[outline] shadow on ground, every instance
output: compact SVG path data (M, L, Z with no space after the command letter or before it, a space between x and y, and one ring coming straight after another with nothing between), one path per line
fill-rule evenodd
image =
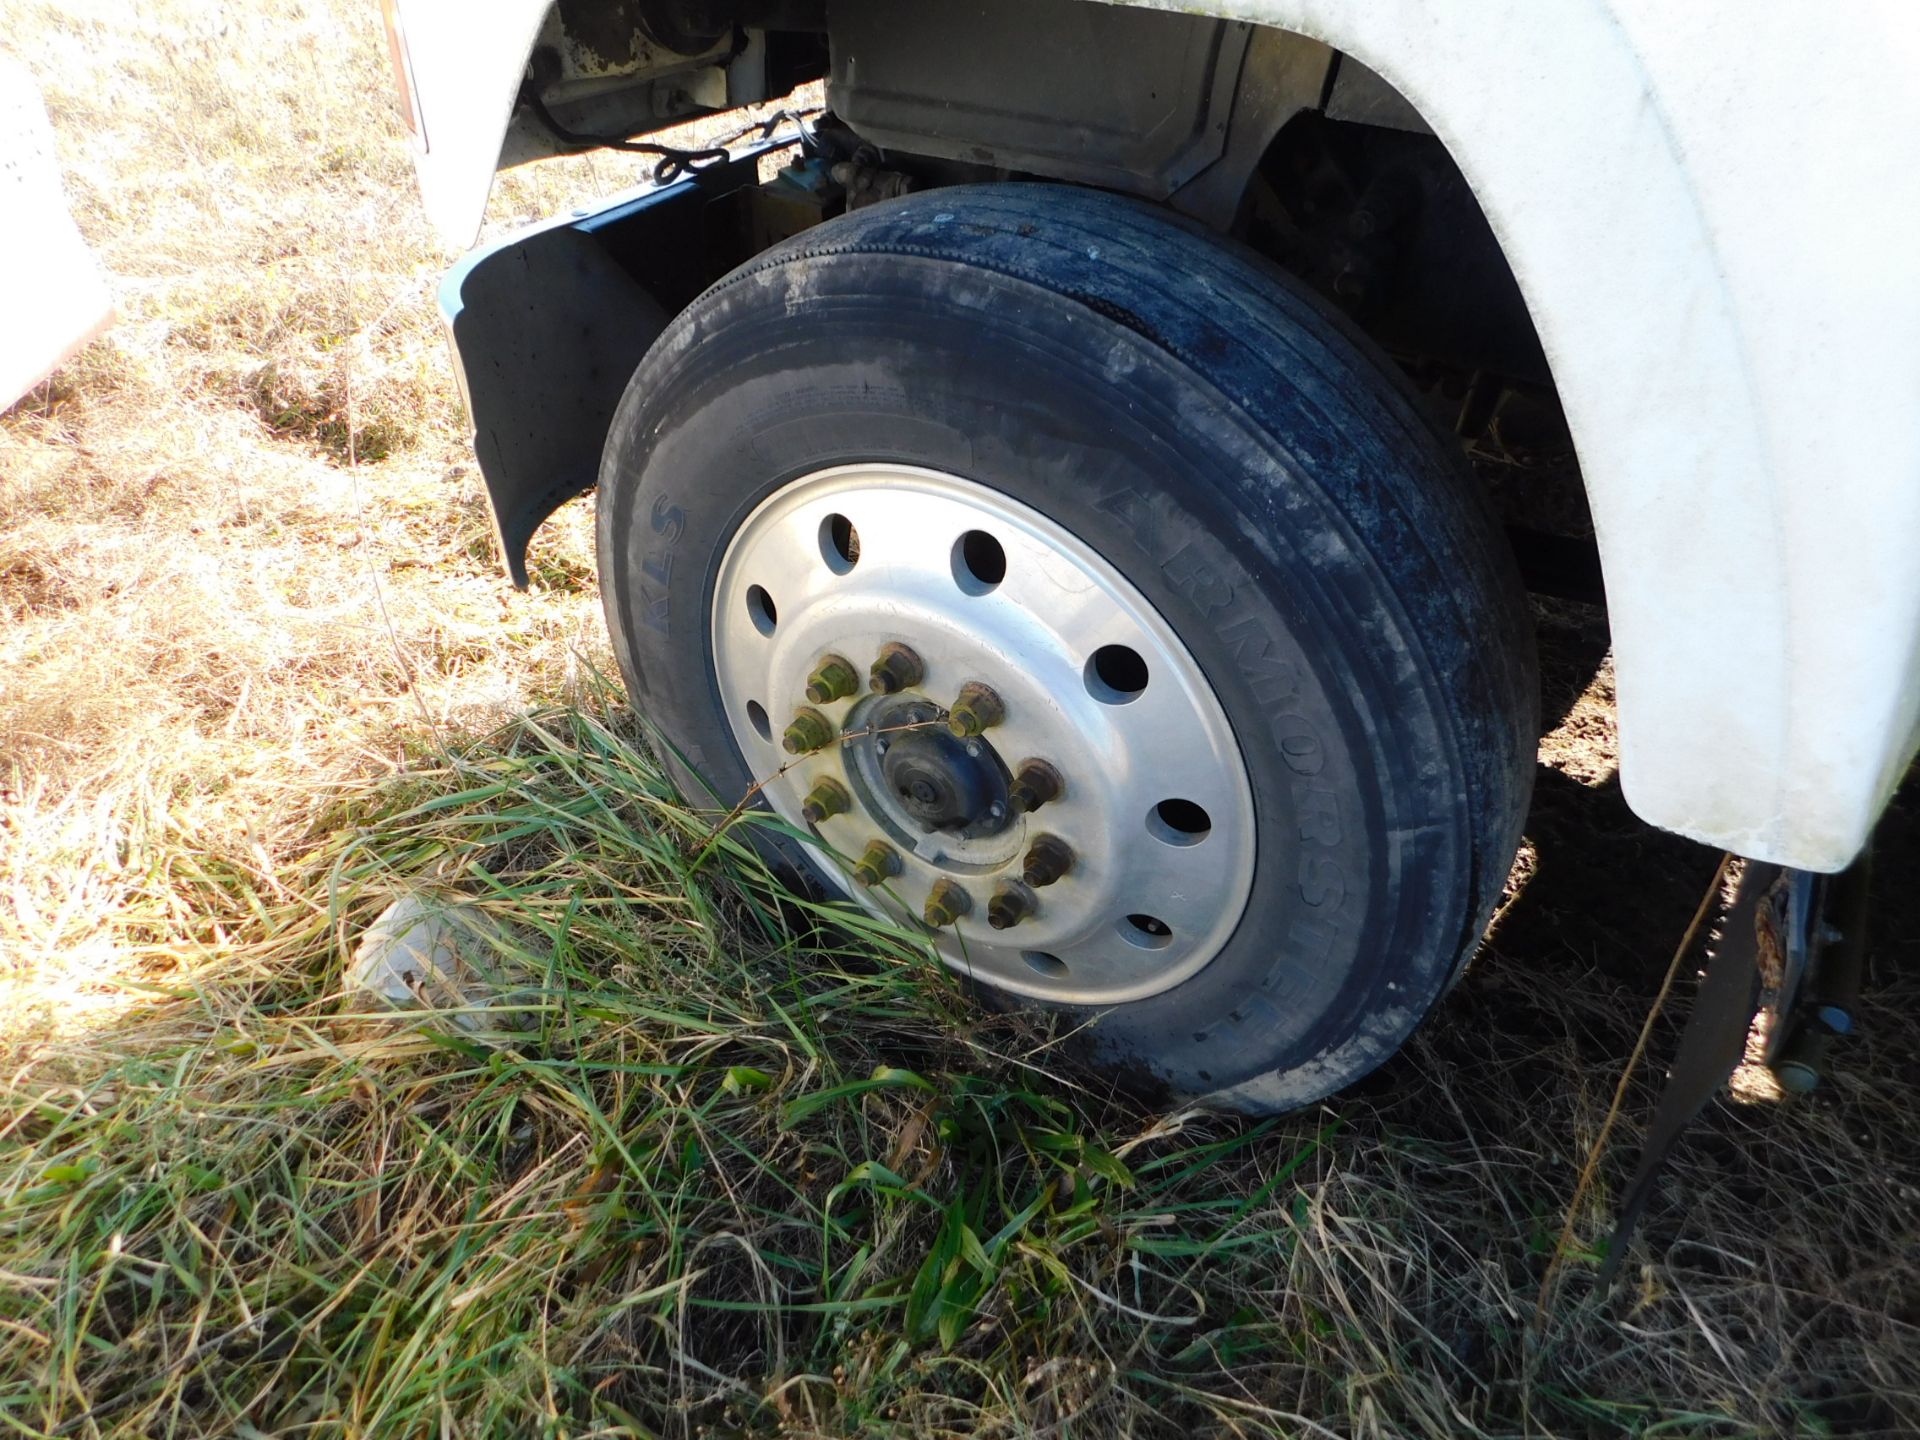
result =
M1724 1357L1725 1375L1767 1376L1772 1395L1753 1412L1760 1434L1912 1434L1920 1423L1915 1325L1920 1322L1920 1155L1911 1118L1920 1110L1919 956L1920 783L1910 783L1886 814L1877 841L1868 977L1859 1036L1835 1051L1831 1076L1813 1096L1779 1099L1722 1097L1698 1121L1668 1168L1612 1297L1593 1297L1584 1266L1561 1296L1534 1383L1592 1396L1633 1394L1629 1365L1659 1366L1687 1349ZM1359 1089L1371 1123L1479 1170L1478 1184L1463 1185L1440 1164L1429 1176L1440 1208L1464 1215L1477 1189L1483 1204L1455 1259L1464 1287L1475 1268L1507 1265L1523 1249L1537 1275L1563 1211L1487 1211L1503 1187L1514 1205L1567 1197L1672 955L1718 865L1716 852L1646 826L1628 810L1616 776L1561 747L1558 764L1541 764L1527 830L1532 869L1477 960L1410 1046ZM1581 1238L1601 1243L1693 994L1700 956L1683 968L1601 1170L1602 1181ZM1607 639L1597 613L1569 605L1542 610L1545 728L1577 727L1579 701L1603 666ZM1457 1338L1457 1353L1483 1384L1510 1364L1530 1368L1511 1347L1502 1362L1484 1314ZM1634 1430L1646 1417L1595 1406L1595 1433Z

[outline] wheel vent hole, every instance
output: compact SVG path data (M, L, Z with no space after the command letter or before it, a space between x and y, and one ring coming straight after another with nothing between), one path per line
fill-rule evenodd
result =
M1089 660L1084 671L1086 687L1095 699L1110 705L1126 704L1138 698L1148 686L1149 674L1146 662L1139 652L1125 645L1112 644L1100 647Z
M1210 834L1211 822L1208 811L1193 801L1175 798L1162 801L1148 814L1147 827L1150 834L1163 843L1183 847L1199 844Z
M989 533L979 530L969 530L954 545L952 564L955 581L965 593L977 596L987 594L1000 584L1006 574L1006 556L1001 543Z
M1023 958L1036 973L1049 978L1060 978L1066 976L1069 968L1065 962L1055 955L1040 951L1031 950L1022 952Z
M746 604L749 615L757 630L764 636L772 636L778 624L777 609L771 596L763 587L755 585L748 588L746 596Z
M820 547L824 561L834 573L844 575L852 570L860 558L860 541L857 530L846 516L836 513L828 516L822 523L820 529Z
M765 709L759 702L750 700L746 706L747 715L754 728L763 740L771 743L772 735L770 719Z
M1161 949L1171 943L1172 935L1170 927L1163 921L1154 916L1136 912L1125 917L1118 927L1122 938L1139 948L1153 950Z

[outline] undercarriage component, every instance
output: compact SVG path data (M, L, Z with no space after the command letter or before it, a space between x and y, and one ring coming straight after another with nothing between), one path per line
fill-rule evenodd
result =
M909 193L920 186L917 177L903 171L887 169L876 164L856 159L835 162L829 169L830 177L844 190L846 209L854 209Z
M558 0L545 16L529 60L512 123L502 147L501 167L627 138L698 114L765 97L729 83L728 68L735 49L735 26L722 7L695 0Z
M902 6L887 0L838 0L832 16L829 104L857 133L877 145L1012 171L1027 171L1164 198L1219 156L1249 26L1150 11L1084 5L1068 0L985 0L966 6Z
M1804 971L1778 997L1768 1061L1783 1088L1793 1093L1809 1093L1821 1083L1833 1045L1854 1032L1864 976L1872 863L1870 849L1847 870L1836 876L1814 877L1795 872L1807 881L1806 914L1798 929L1806 955Z
M1494 233L1465 178L1440 140L1428 133L1337 120L1316 111L1297 114L1257 161L1240 227L1253 246L1307 281L1397 357L1435 361L1550 387L1547 363L1524 298Z

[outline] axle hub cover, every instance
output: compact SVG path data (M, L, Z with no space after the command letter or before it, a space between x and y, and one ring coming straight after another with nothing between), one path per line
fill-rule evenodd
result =
M891 742L880 765L887 785L905 812L926 829L981 835L994 833L1006 826L1010 812L1004 767L983 743L960 740L942 726L911 730Z

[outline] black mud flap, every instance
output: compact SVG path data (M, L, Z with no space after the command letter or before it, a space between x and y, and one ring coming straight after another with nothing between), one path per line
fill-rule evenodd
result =
M785 144L777 142L740 152L734 159L587 214L551 221L471 253L444 278L438 295L505 566L515 586L527 586L527 544L538 526L564 502L594 489L610 418L632 374L673 313L750 254L748 227L737 194L756 183L758 156Z

